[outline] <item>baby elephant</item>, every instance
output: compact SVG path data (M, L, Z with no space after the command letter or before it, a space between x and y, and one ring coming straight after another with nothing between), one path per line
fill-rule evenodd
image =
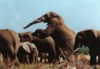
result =
M34 63L38 61L38 51L35 45L35 44L28 42L22 42L22 43L19 49L18 54L18 58L21 64L22 63L26 63L27 64Z

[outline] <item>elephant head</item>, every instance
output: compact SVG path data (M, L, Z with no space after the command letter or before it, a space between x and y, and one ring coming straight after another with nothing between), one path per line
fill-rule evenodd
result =
M21 45L24 50L28 53L30 53L34 51L34 49L37 49L35 45L35 44L28 42L22 42L22 44Z
M75 41L74 50L74 51L77 50L84 45L85 47L88 46L89 48L90 44L91 46L93 42L94 43L97 37L96 31L94 30L84 30L86 31L81 31L77 33Z
M54 12L49 12L45 14L36 20L31 23L25 27L24 28L24 29L27 28L33 24L39 23L42 22L47 23L49 25L56 26L62 24L62 21L61 23L62 19L59 15Z

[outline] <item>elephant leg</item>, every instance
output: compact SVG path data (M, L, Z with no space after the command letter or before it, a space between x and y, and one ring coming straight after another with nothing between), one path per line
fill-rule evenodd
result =
M40 63L44 62L43 61L42 62L43 58L44 57L40 57Z
M29 57L29 55L25 55L25 61L24 62L28 64L30 64Z
M98 63L100 66L100 53L98 56Z
M38 61L38 54L36 54L35 59L36 64Z
M15 50L13 46L8 44L8 51L7 49L8 56L11 60L10 59L11 64L13 64L18 65L19 63L19 61L17 57L16 48Z
M24 56L22 52L18 52L18 61L21 63L25 62L24 61L23 55Z
M3 56L1 52L0 54L0 63L4 62L3 61Z
M40 63L43 63L44 55L44 53L39 53L40 59Z
M19 61L17 55L18 54L12 55L11 55L10 59L11 57L11 63L17 65L15 66L19 66Z
M15 65L19 66L17 65L19 65L19 61L17 55L15 58Z
M46 64L46 61L47 57L45 53L44 61Z
M5 64L10 65L11 65L11 61L10 58L7 53L3 53L4 61Z
M48 63L50 63L54 61L55 60L55 56L54 53L49 53L48 58Z
M48 58L48 63L51 63L52 61L52 57L49 53Z
M94 52L90 52L90 65L95 65L96 63L96 54Z
M61 53L59 49L59 47L56 47L56 51L57 55L56 53L56 58L59 62L60 58L59 56L61 55Z
M46 63L47 55L47 53L44 53L44 63Z
M35 55L36 54L33 53L29 54L29 60L31 64L34 63L35 63Z

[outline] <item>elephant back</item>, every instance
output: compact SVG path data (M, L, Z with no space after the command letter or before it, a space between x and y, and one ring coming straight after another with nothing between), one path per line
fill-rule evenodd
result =
M56 45L55 44L55 43L54 39L50 36L45 38L45 42L52 44Z
M10 34L14 43L16 53L17 53L19 48L21 44L20 43L20 39L18 35L18 33L16 33L16 32L12 30L7 29L4 31L8 31L9 32L9 36Z

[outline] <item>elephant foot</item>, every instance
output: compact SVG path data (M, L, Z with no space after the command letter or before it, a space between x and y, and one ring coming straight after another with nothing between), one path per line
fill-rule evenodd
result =
M55 64L59 64L59 61L55 60L53 60L52 63Z
M51 60L48 60L47 64L48 63L53 63L55 61Z
M12 63L16 66L19 66L20 65L19 61L16 61L16 60Z
M57 60L51 60L53 61L49 61L46 63L58 64L59 64L59 61Z
M91 67L92 66L94 66L98 63L94 62L96 63L90 62Z
M89 66L92 68L90 69L97 69L97 67L98 66L94 65Z
M53 63L50 61L46 62L49 63Z

